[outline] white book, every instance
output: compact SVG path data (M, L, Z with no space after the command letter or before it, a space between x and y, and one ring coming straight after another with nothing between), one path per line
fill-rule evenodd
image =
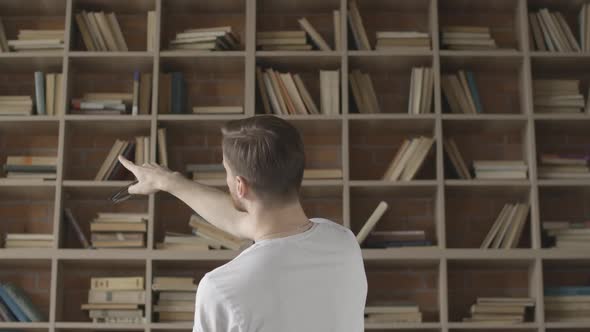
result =
M388 209L388 205L386 201L381 201L365 223L357 235L357 240L359 244L362 244L368 235L386 211Z

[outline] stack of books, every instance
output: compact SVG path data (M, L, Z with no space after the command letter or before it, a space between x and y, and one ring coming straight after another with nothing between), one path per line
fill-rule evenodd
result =
M464 322L479 322L502 323L521 323L525 321L527 308L533 308L536 302L531 298L509 297L487 298L489 297L478 297L475 304L472 305L470 311L471 316L463 319Z
M240 239L216 227L197 214L193 214L190 218L189 225L192 229L193 234L208 240L218 245L220 248L234 250L240 250L251 244L252 241Z
M563 286L559 287L549 287L544 289L545 317L545 321L558 322L577 322L588 321L590 304L590 286Z
M400 49L407 50L431 50L430 37L428 33L409 31L405 32L391 31L376 31L376 43L375 50L387 50L391 49L400 50Z
M166 232L163 242L157 243L156 245L156 249L169 250L180 250L203 251L207 251L210 249L220 249L220 245L216 242L211 241L205 238L191 234L186 234L170 232Z
M480 249L497 249L501 248L505 249L514 248L518 246L526 221L529 211L529 203L509 203L504 205L504 206L495 220L481 245Z
M534 104L535 112L540 113L580 113L585 109L584 97L580 92L580 80L545 79L538 79L533 81Z
M128 47L117 19L115 13L93 12L83 11L75 14L75 19L84 44L88 51L128 51Z
M447 26L442 28L442 46L452 50L482 50L497 49L496 41L492 38L489 27L479 26Z
M348 6L348 20L353 39L357 49L360 50L371 50L372 48L368 38L356 0L350 0Z
M298 74L287 73L281 73L271 68L264 70L257 68L256 71L257 81L264 108L265 114L280 114L284 115L295 114L320 114L335 115L339 114L340 105L339 82L339 70L320 70L320 109L316 104L312 98L310 93Z
M174 39L170 41L170 49L175 50L200 50L204 51L227 50L238 50L240 47L240 42L239 38L232 30L231 26L220 26L215 27L192 29L188 29L181 32L177 33Z
M266 51L285 50L283 51L304 50L313 50L313 45L308 42L306 32L303 30L282 30L280 31L262 31L256 33L256 46L260 49Z
M5 235L4 248L52 248L53 244L54 238L52 234L43 234L21 233L7 233Z
M432 108L433 91L434 81L433 71L431 67L414 67L411 72L410 89L408 108L408 114L421 114L430 113Z
M164 73L160 74L160 78L159 89L160 89L158 101L159 105L158 109L160 113L184 114L187 113L187 91L186 82L184 78L184 74L181 72L172 72L170 73Z
M432 242L426 239L426 235L424 230L402 230L400 231L371 231L368 236L365 242L365 248L388 248L411 247L425 247L432 246Z
M471 174L463 157L458 147L453 138L446 138L443 140L444 150L448 157L451 162L456 174L459 179L469 180L472 179Z
M143 306L145 303L145 296L144 277L111 277L91 278L91 284L88 299L88 303L80 305L82 310L88 310L91 319L93 323L132 323L139 324L145 322L143 311Z
M590 221L574 223L566 221L546 221L542 223L544 239L544 247L549 247L553 246L556 248L577 248L581 249L586 248L590 248Z
M520 160L473 160L473 166L476 179L527 179L527 166L525 162Z
M470 71L459 70L457 74L445 74L441 76L441 84L442 90L450 110L453 113L477 114L483 112L483 107L480 98L474 74Z
M0 284L0 322L36 322L47 321L47 319L33 303L28 295L24 291L24 290L10 283Z
M25 51L29 52L34 51L63 50L64 46L64 30L19 30L16 40L8 40L7 43L10 51L16 51L14 52Z
M588 160L589 156L582 154L578 155L574 154L557 154L543 153L540 158L540 164L538 168L538 174L539 178L550 179L588 178L590 177L590 167L588 167Z
M551 12L546 8L541 8L537 13L533 12L529 13L529 22L535 49L540 51L561 52L581 52L580 46L563 15L558 11ZM582 27L585 23L581 22L581 32L583 31ZM581 15L581 19L585 18Z
M7 156L3 169L7 178L16 179L31 179L52 180L56 180L57 162L57 157L47 156Z
M353 69L349 75L349 82L358 113L379 113L381 112L378 100L375 91L373 83L369 74L361 72L359 69Z
M145 248L145 234L147 230L147 224L148 214L142 213L98 213L96 218L91 221L90 226L92 247L97 248Z
M158 315L158 322L172 322L193 321L195 309L195 301L197 286L192 277L154 277L152 288L158 295L157 301L155 302L153 311Z
M377 303L365 306L365 323L422 323L422 313L421 313L418 305L410 303Z
M25 115L32 115L33 111L33 101L31 96L25 95L18 95L10 96L6 95L4 96L0 96L0 116Z
M96 175L94 181L117 180L123 180L129 173L123 165L118 160L118 156L122 155L126 158L133 161L137 164L141 165L146 162L150 161L150 136L137 136L134 141L116 139L112 147Z
M223 164L219 163L220 164L186 164L186 172L192 175L192 180L224 180L226 177L226 172Z
M434 142L434 138L420 136L415 138L405 139L402 143L396 154L390 163L385 173L382 178L382 180L395 181L409 181L413 179L421 168Z

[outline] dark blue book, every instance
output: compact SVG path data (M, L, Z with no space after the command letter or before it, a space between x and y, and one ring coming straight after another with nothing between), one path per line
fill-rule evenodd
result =
M11 284L5 284L4 289L12 298L29 320L33 322L45 321L46 320L43 315L36 307L32 302L29 297L22 289Z
M565 286L561 287L553 287L545 288L544 292L546 296L586 296L590 295L590 286Z
M8 307L3 301L0 296L0 315L1 321L9 322L13 322L18 320L17 319L12 313Z
M13 315L15 316L17 321L22 322L30 322L29 318L27 316L17 304L16 302L7 291L5 287L5 285L0 285L0 297L2 300L10 310Z
M173 72L171 75L171 112L174 114L181 114L185 113L186 107L186 89L184 80L182 72Z
M476 107L477 113L482 113L483 109L478 91L473 73L474 72L468 71L467 70L466 75L467 80L469 87L474 103Z
M365 241L365 248L391 248L406 247L410 247L431 246L432 245L431 241Z

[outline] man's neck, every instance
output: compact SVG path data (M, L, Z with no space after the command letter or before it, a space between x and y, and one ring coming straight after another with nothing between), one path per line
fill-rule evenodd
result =
M261 209L252 213L250 222L253 224L253 240L258 241L264 239L282 237L293 235L307 230L310 223L309 219L305 214L299 202L271 209Z

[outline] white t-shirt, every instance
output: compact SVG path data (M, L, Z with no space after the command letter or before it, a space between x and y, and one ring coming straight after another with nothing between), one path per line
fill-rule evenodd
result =
M286 237L262 240L253 244L231 261L207 273L198 284L193 332L342 332L364 332L364 311L367 292L367 282L360 248L353 233L347 228L324 218L311 218L313 225L307 231Z

